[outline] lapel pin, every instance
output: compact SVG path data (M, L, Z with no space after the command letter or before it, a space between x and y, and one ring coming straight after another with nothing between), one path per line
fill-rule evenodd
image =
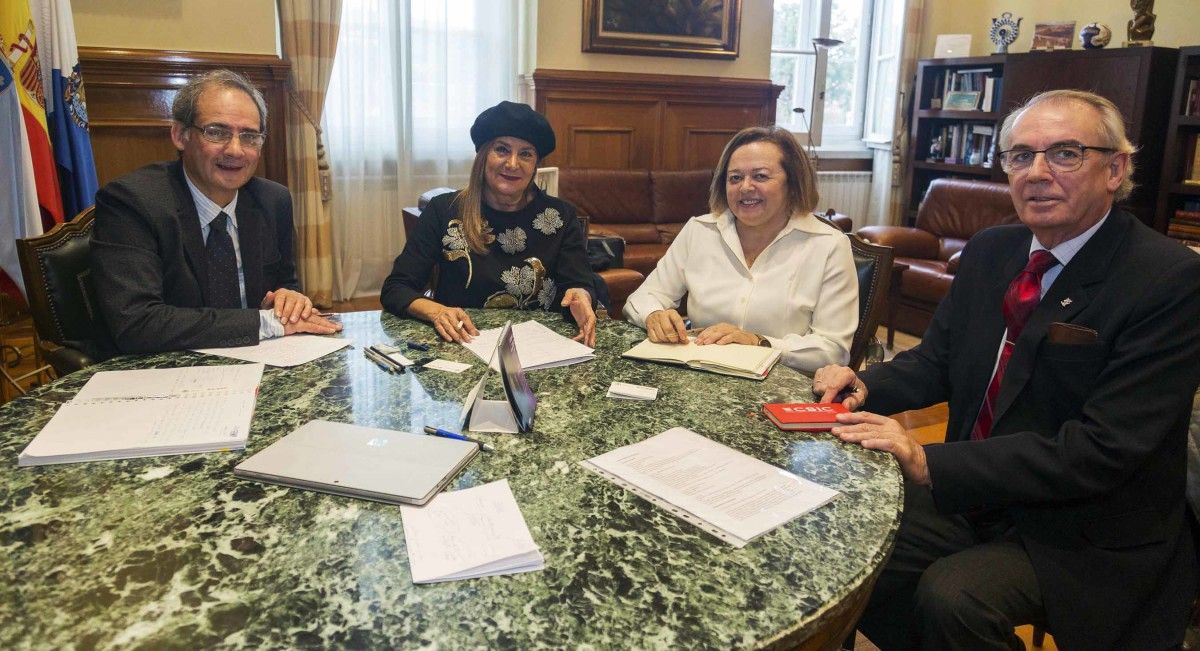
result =
M1073 301L1069 298L1064 298L1060 303L1061 307L1066 307L1070 305Z

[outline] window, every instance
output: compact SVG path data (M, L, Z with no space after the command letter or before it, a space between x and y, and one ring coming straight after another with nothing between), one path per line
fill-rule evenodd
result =
M904 4L903 0L775 0L772 41L771 78L774 83L785 86L777 105L777 124L788 128L815 145L842 145L884 135L890 140ZM814 46L814 38L835 38L840 44L825 48Z

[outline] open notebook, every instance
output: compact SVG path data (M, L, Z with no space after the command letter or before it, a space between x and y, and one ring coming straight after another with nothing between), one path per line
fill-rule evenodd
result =
M75 397L61 407L19 456L17 465L28 466L241 449L245 448L263 369L263 364L231 365L99 372L92 376Z
M654 343L646 339L624 353L622 357L686 366L694 369L763 381L780 358L780 351L773 348L735 344L698 346L691 338L687 344L668 344Z

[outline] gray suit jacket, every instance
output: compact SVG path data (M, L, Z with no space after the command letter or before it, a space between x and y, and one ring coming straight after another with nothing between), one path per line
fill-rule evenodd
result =
M220 309L207 307L207 275L204 243L198 215L178 160L146 166L110 183L97 193L95 224L91 242L92 271L100 304L98 308L108 332L101 332L97 343L100 353L144 353L202 347L225 347L257 343L259 328L258 306L267 291L282 288L299 289L294 266L292 202L286 187L256 176L239 190L237 214L239 240L248 309Z
M888 414L949 400L947 443L925 447L937 507L947 514L998 508L1012 520L1036 571L1052 633L1062 648L1164 648L1179 644L1196 585L1196 562L1185 504L1185 445L1193 396L1200 381L1200 257L1146 227L1126 212L1114 209L1103 225L1063 270L1029 319L1017 342L999 391L991 438L973 442L969 435L988 385L1004 328L1001 309L1004 290L1025 264L1032 235L1023 224L985 229L968 243L949 294L940 305L920 345L889 363L872 366L861 375L868 388L866 410ZM1049 334L1055 322L1094 330L1091 341L1058 341Z

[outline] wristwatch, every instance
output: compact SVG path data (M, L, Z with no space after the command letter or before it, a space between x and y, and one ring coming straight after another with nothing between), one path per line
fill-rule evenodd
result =
M758 346L771 348L773 344L766 338L761 335L755 334L759 339Z

